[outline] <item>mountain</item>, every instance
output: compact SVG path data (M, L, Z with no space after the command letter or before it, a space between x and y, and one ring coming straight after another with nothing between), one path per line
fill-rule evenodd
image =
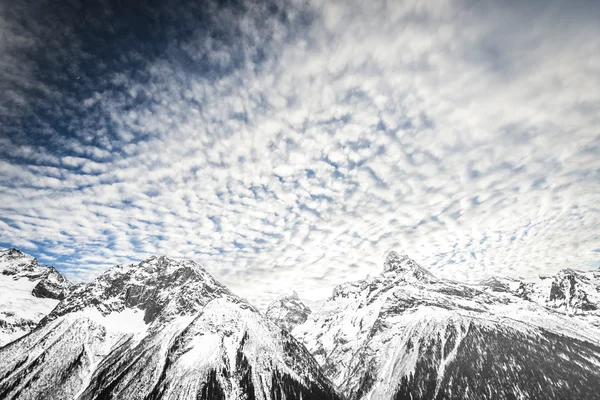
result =
M311 312L310 308L305 305L300 299L297 293L295 292L291 295L283 295L279 297L269 305L266 312L266 316L282 328L290 332L292 331L294 327L305 322Z
M114 267L90 283L74 290L30 333L0 349L0 399L126 399L130 400L187 399L324 399L340 399L308 351L286 331L280 328L213 278L199 265L191 261L179 261L163 257L153 257L136 265Z
M495 277L480 284L496 290L508 291L527 300L533 301L546 307L565 312L573 316L595 315L600 317L600 270L592 271L578 271L571 269L563 269L554 276L541 275L536 279L526 282L513 279Z
M597 315L599 279L597 273L583 273L566 270L551 278L545 278L531 284L508 279L493 279L479 285L468 285L438 278L406 256L391 252L387 257L382 275L338 286L320 310L311 314L305 323L296 327L292 334L304 343L321 365L325 373L349 400L360 399L393 400L404 399L536 399L595 398L600 384L600 332Z
M16 249L0 250L0 286L1 290L0 303L0 346L5 344L22 336L35 327L39 321L53 309L69 292L73 285L67 280L53 267L40 266L36 259Z

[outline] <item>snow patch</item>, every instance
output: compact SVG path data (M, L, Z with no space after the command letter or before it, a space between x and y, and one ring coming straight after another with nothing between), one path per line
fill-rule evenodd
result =
M145 313L142 310L127 308L120 312L113 312L105 316L99 310L94 307L89 307L76 314L86 317L103 326L110 332L121 333L130 333L137 334L146 332L148 327L144 320Z
M214 333L210 334L200 334L194 337L186 347L186 351L178 361L181 366L187 368L193 368L201 364L207 366L212 366L217 364L220 355L220 351L216 351L221 348L221 335Z

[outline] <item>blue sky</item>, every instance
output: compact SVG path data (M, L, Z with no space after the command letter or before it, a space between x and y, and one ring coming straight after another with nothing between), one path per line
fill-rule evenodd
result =
M150 2L143 6L125 6L123 1L0 2L0 231L0 246L17 247L60 269L73 280L86 282L114 264L138 261L156 253L195 260L238 293L263 306L280 292L295 290L304 298L325 298L335 284L379 273L385 253L393 249L410 256L440 276L473 281L496 274L529 277L566 268L592 268L600 266L600 3L592 1L553 2L389 1L292 1Z

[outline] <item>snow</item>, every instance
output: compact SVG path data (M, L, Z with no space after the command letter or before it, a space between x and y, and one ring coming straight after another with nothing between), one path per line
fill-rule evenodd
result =
M15 340L25 334L57 305L60 301L52 299L35 297L31 294L33 289L39 280L31 281L26 278L14 279L10 276L0 274L0 320L7 321L5 322L14 328L4 327L0 328L0 346Z
M188 368L192 368L201 363L205 364L207 367L216 365L219 360L220 352L214 350L221 348L221 335L213 333L209 333L207 334L201 334L194 337L184 351L186 351L183 356L179 360L179 365Z
M118 312L113 312L105 316L96 307L88 307L73 315L86 317L100 325L104 326L110 333L130 333L135 334L144 333L147 331L148 327L144 320L144 311L138 309L126 308L122 311Z
M55 308L59 301L51 298L42 298L34 296L33 292L37 285L42 284L37 289L37 293L43 292L48 289L48 284L52 287L50 295L48 292L42 294L46 297L60 297L62 288L66 293L72 285L56 271L50 267L40 266L35 258L15 249L2 249L0 255L0 346L17 339L32 330L42 318Z

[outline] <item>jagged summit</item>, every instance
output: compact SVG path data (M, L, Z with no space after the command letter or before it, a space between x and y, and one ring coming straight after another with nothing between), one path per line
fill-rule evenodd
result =
M386 260L384 264L384 273L389 272L395 271L405 273L407 272L412 273L413 277L420 278L425 277L425 276L433 278L433 275L426 269L421 266L413 260L406 254L400 255L394 251L390 251L386 257Z
M78 288L43 321L43 324L65 314L93 307L105 316L113 312L120 312L127 308L135 308L144 312L144 322L149 323L159 317L164 318L195 313L215 298L226 297L233 299L233 295L225 286L218 282L200 265L190 260L177 260L164 256L153 256L137 264L119 265L110 269L90 283ZM235 298L236 303L242 299Z
M32 258L34 258L26 254L20 250L16 248L12 248L0 249L0 253L2 253L9 256L18 257L26 256Z
M25 334L35 327L40 320L55 307L59 300L63 299L73 288L73 284L66 279L53 267L39 265L37 259L15 248L0 250L0 346Z
M384 272L396 270L402 270L406 269L408 261L412 261L406 254L400 255L394 251L390 251L387 255L384 264Z
M201 271L206 272L203 266L191 260L184 260L178 259L164 255L153 255L138 263L118 265L108 270L108 273L113 272L118 273L122 271L130 271L129 273L141 275L142 274L163 275L172 273L183 266L185 266L190 269L195 269Z
M16 248L6 248L8 249L4 249L0 250L0 255L3 257L15 259L13 258L24 258L22 257L32 258L34 258L24 253L20 250Z
M9 248L0 250L0 269L4 275L14 275L28 271L31 272L38 266L37 259L15 248Z
M142 261L136 265L139 268L155 268L153 269L167 268L171 265L178 264L183 261L187 261L189 264L201 269L205 269L200 265L191 260L182 260L168 256L163 254L164 255L153 255Z
M266 316L282 328L290 332L298 325L304 323L311 312L310 308L302 302L297 292L293 291L291 295L281 295L269 305L266 312Z
M353 282L347 282L334 287L330 300L340 297L346 298L369 287L373 288L382 285L389 287L419 282L424 283L433 283L439 281L434 275L406 255L399 256L396 251L392 251L387 255L382 274L373 277L368 276L363 279Z
M311 314L305 323L296 327L293 332L312 353L330 378L349 400L441 399L543 398L551 399L595 397L600 381L597 366L600 361L600 295L600 274L591 271L585 274L564 271L539 283L524 283L517 280L493 278L473 286L436 277L408 257L391 251L387 256L382 273L375 277L339 285L319 310Z
M401 259L408 258L408 256L404 254L401 256L395 251L391 251L387 254L386 259L384 266L385 265L397 262L399 262Z
M406 254L400 255L394 251L392 251L386 256L386 260L384 263L384 272L398 271L399 272L411 272L417 270L427 271L422 267L415 261Z

